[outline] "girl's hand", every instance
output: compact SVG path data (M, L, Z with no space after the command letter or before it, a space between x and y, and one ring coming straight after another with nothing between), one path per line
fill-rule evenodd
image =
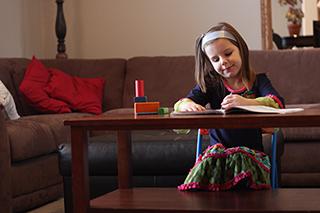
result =
M205 107L201 106L202 105L197 104L193 101L189 99L184 99L179 103L177 103L178 105L176 110L179 111L204 111L206 110Z
M231 94L227 96L222 100L221 107L224 109L229 109L235 106L244 105L255 105L259 104L260 105L258 102L253 99L251 99L245 98L239 95L235 94Z

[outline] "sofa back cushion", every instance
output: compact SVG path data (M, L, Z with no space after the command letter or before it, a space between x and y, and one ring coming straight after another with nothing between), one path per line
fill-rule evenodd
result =
M159 101L161 106L166 107L172 107L175 102L181 98L186 96L190 89L195 85L194 74L194 56L164 57L158 56L160 57L135 57L128 60L127 65L127 70L124 87L123 104L124 107L133 107L133 98L135 95L135 80L139 79L144 80L145 96L147 96L149 101Z
M25 115L24 110L27 104L22 98L22 94L19 91L19 83L17 83L17 79L20 83L24 73L27 66L30 62L30 60L29 59L19 58L2 58L4 59L0 59L0 79L4 84L11 94L14 100L18 114L23 115ZM22 76L21 78L19 77Z
M284 98L286 104L299 104L320 103L320 93L318 92L320 75L320 48L314 48L312 49L285 50L269 51L251 51L250 54L252 67L259 73L263 72L266 73L271 80L274 86Z

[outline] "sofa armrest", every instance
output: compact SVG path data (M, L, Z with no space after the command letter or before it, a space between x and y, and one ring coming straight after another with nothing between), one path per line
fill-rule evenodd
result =
M5 124L5 118L3 112L2 114L3 107L0 106L1 113L0 114L0 172L1 176L0 187L0 204L2 212L11 212L12 208L11 201L12 197L11 190L11 164L10 166L11 160L10 149L8 136Z

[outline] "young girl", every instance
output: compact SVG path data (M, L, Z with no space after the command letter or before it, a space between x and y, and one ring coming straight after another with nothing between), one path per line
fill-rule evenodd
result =
M197 39L196 44L196 58L195 77L197 84L186 97L178 101L174 107L176 111L201 111L206 110L205 106L209 104L211 108L216 109L222 108L227 109L239 105L264 105L279 108L284 108L284 103L283 99L273 87L270 81L265 74L256 74L249 64L249 50L244 40L241 36L230 24L224 23L219 23ZM270 188L270 182L269 175L270 163L268 157L263 153L262 136L262 129L210 129L209 132L211 146L199 158L189 174L183 185L179 186L180 190L196 189L215 190L220 190L229 189L239 184L252 188Z

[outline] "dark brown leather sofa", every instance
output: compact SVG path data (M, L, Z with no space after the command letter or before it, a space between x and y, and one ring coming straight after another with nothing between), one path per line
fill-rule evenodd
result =
M70 137L69 128L63 125L64 120L72 117L89 115L84 113L50 114L43 114L30 107L18 89L23 77L26 67L31 60L21 59L0 59L0 80L7 86L14 98L19 114L23 116L18 120L5 120L4 116L0 113L0 172L1 176L0 203L1 213L11 208L13 212L24 211L56 199L63 195L62 183L65 182L65 195L70 204ZM150 101L160 101L162 106L172 106L175 101L184 96L194 84L193 74L194 64L194 56L180 56L158 57L135 57L128 59L63 59L42 60L47 67L56 67L72 75L83 77L96 77L101 76L106 79L103 101L103 110L106 114L111 109L132 107L132 98L134 94L134 79L145 79L145 93ZM178 135L171 130L166 131L144 132L138 131L134 133L134 141L138 141L135 146L134 157L137 163L133 165L136 177L135 185L173 185L180 182L194 161L194 150L195 134ZM271 79L274 85L285 98L287 105L294 104L302 104L309 107L320 107L320 95L317 91L320 74L317 69L320 65L320 50L316 49L307 50L251 51L252 65L258 72L265 72ZM285 147L281 162L282 187L320 187L320 158L318 152L320 145L320 128L292 128L283 130ZM93 177L91 181L92 194L98 194L112 189L116 184L115 176L116 172L114 138L111 133L101 132L93 132L89 140L92 145L90 149L91 154L89 167ZM101 163L101 159L106 159L108 163ZM60 166L58 158L60 152Z

